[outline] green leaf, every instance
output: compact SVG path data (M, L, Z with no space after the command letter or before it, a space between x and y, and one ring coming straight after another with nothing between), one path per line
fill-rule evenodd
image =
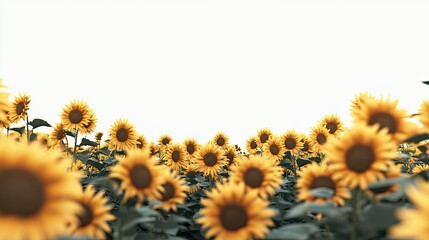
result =
M33 129L35 129L39 127L45 126L46 127L52 127L47 121L40 119L34 119L28 123Z
M321 213L327 216L334 216L340 214L342 214L341 208L337 208L330 202L326 202L328 203L302 203L295 206L286 213L285 218L286 219L302 218L303 217L309 212L316 213ZM347 207L342 207L342 209L347 209L347 211L351 211L351 207L345 206Z
M65 135L70 136L74 138L76 137L76 134L68 130L66 132L65 130Z
M90 140L86 138L82 138L81 142L79 146L98 146L98 144L97 143Z
M405 140L404 142L418 143L422 141L427 140L429 139L429 134L427 133L423 133L425 134L418 134L411 137Z
M368 185L368 189L373 193L375 194L382 193L388 190L391 185L396 184L403 180L403 178L392 178L385 180L376 182Z
M110 152L107 146L102 148L97 152L101 153L105 155L109 155L110 153Z
M429 85L429 81L422 81L422 83Z
M266 237L266 239L272 239L293 240L307 240L312 239L312 237L318 233L319 229L316 225L309 223L299 223L295 224L292 224L283 226L277 229L272 230Z
M298 158L297 161L298 166L301 167L306 165L312 162L311 160L303 158Z
M417 147L422 153L426 153L426 152L428 149L426 146L422 145Z
M104 164L99 163L97 159L91 158L86 162L86 164L94 167L98 169L98 170L102 170L105 167Z
M391 204L379 203L377 204L371 204L363 209L363 220L361 223L361 227L367 231L370 230L383 230L387 229L391 226L399 222L395 214L397 208Z
M323 187L318 187L320 188L315 188L310 190L309 192L315 197L326 198L330 198L334 196L334 191L332 189Z
M38 139L36 138L38 137L37 134L33 133L31 133L30 136L30 142L32 142Z
M322 162L321 161L321 158L319 157L310 157L309 160L314 161L318 163Z
M80 160L83 164L87 164L88 158L89 160L89 154L86 152L81 152L83 153L79 153L75 154L75 157Z
M422 158L418 160L422 162L422 163L429 164L429 158Z
M17 132L22 135L25 129L25 126L21 126L23 127L11 128L9 130Z

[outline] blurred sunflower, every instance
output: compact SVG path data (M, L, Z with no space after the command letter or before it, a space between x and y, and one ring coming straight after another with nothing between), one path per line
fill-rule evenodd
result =
M171 169L179 172L180 171L187 166L186 155L186 153L184 147L180 144L176 143L168 146L167 152L166 154L167 164Z
M208 229L204 236L208 239L214 237L214 239L254 239L252 238L262 239L269 231L268 227L273 225L271 218L275 215L274 211L268 208L269 202L258 197L257 191L247 191L243 183L237 184L229 184L219 185L214 189L206 194L208 198L200 200L203 207L200 211L202 216L195 221L202 225L202 229Z
M6 123L10 124L10 120L11 121L8 115L8 113L10 110L12 105L10 101L9 103L9 93L2 90L7 87L2 83L2 79L0 78L0 120L1 123Z
M97 141L101 141L104 134L102 133L104 132L97 132L95 135L95 140Z
M11 121L11 123L17 123L20 119L26 120L27 115L27 111L29 110L30 96L26 94L20 94L17 96L15 96L14 100L8 112L9 117Z
M197 153L195 160L195 164L198 170L198 171L202 172L205 176L210 175L213 177L216 177L218 173L222 168L222 167L226 165L226 160L218 146L211 143L208 143L200 148Z
M194 164L188 164L187 168L186 169L183 174L186 178L191 184L196 184L197 182L192 178L195 178L196 174L199 172ZM196 186L188 188L188 193L193 193L199 190L200 188L199 186Z
M279 160L283 159L284 153L285 155L286 150L283 143L281 138L276 136L273 136L265 143L264 148L264 156L266 156L270 158L275 160Z
M370 126L377 125L381 129L386 128L394 140L398 143L414 134L417 128L415 124L409 121L410 119L409 115L406 110L397 108L398 100L391 101L390 99L381 99L376 101L368 101L363 104L360 109L356 114L355 119L355 123L363 123Z
M11 121L8 113L8 110L4 112L1 112L2 105L3 103L1 101L1 94L2 94L0 91L0 128L10 128ZM2 114L3 113L5 114Z
M257 136L258 145L262 145L268 141L271 137L273 135L271 130L268 128L264 128L259 130L258 129Z
M192 138L189 138L184 140L183 145L185 149L188 156L188 159L191 159L196 156L195 155L199 148L200 147L199 144L196 139Z
M406 194L408 198L414 206L414 208L401 208L396 211L396 215L401 222L395 225L388 230L388 235L396 239L406 239L425 240L429 238L429 210L428 206L429 198L429 183L425 182L422 180L418 179L416 186L409 186L406 190Z
M422 172L425 171L429 170L429 165L427 164L416 164L418 165L414 165L412 172L413 174L417 174Z
M129 123L127 119L118 119L110 129L109 131L110 137L109 148L113 149L122 150L129 150L135 148L137 143L138 136L136 131L134 127L131 123Z
M158 147L154 142L150 142L148 148L150 152L151 157L153 156L158 157L159 152L159 148Z
M253 154L256 153L259 146L258 143L258 138L255 136L253 136L249 138L246 141L246 149L249 154Z
M70 130L80 130L85 126L83 125L88 124L90 117L89 108L87 104L82 100L75 100L70 103L64 107L61 116L61 120L63 124L65 129Z
M50 139L53 145L61 145L66 137L66 129L65 129L63 124L61 123L57 123L54 127L50 135Z
M111 232L111 229L107 222L115 220L115 218L110 212L113 207L105 204L110 200L102 195L104 195L104 191L99 191L97 194L93 185L89 185L86 189L75 201L81 205L81 211L78 211L77 215L78 221L74 223L69 226L73 236L84 236L91 237L97 239L105 239L106 237L105 233Z
M311 132L309 136L311 143L311 144L316 152L320 152L324 151L326 144L331 137L328 130L323 126L319 124L311 129Z
M422 123L424 127L426 132L429 132L429 100L426 100L421 103L419 111L419 119L421 123Z
M308 136L304 134L301 134L299 135L300 141L302 144L302 148L301 146L300 150L302 154L302 155L306 156L311 153L313 152L312 142Z
M300 149L302 148L303 144L300 140L300 136L293 130L290 130L288 131L282 135L280 137L284 147L285 147L286 151L290 151L293 154L297 154Z
M320 124L326 128L328 130L329 134L336 135L338 135L342 133L344 129L343 128L343 124L340 119L336 114L330 114L332 115L328 115L324 116L320 122Z
M57 161L62 156L58 156L56 151L51 152L45 151L37 144L25 145L27 144L18 144L12 141L2 140L2 144L0 144L0 156L1 156L0 167L0 239L53 239L66 231L66 223L76 221L75 214L79 209L79 205L72 200L72 198L78 196L80 191L80 185L79 176L73 173L67 172L67 161Z
M164 134L160 136L158 140L160 150L163 151L164 151L168 144L172 143L172 139L168 134Z
M224 155L227 161L227 163L226 165L228 168L232 166L237 164L237 160L238 156L236 152L236 148L233 146L227 146L227 147L224 151Z
M267 159L260 155L251 155L248 159L244 158L240 161L240 165L232 166L231 170L230 181L235 184L243 182L249 190L256 190L263 199L267 199L267 198L275 193L275 189L279 188L283 180L283 169L277 165L277 162Z
M136 141L137 141L136 147L139 149L142 149L147 147L148 143L144 135L142 134L140 135L139 135Z
M187 195L186 193L189 189L184 179L182 179L173 172L171 172L165 179L164 183L162 185L163 188L162 195L158 200L162 204L153 206L155 209L160 208L167 212L172 211L177 211L176 204L183 204Z
M89 134L93 132L94 132L97 122L97 117L96 119L95 112L92 110L88 110L88 119L87 123L84 123L80 131L83 134Z
M341 179L351 189L359 186L362 190L366 189L368 184L376 181L385 179L383 172L388 170L394 164L392 160L396 155L396 146L385 130L379 132L377 126L373 126L357 125L346 133L340 138L334 138L328 145L326 151L326 158L330 165L330 168L334 171L333 176L335 180Z
M376 98L372 95L366 92L362 92L360 93L355 95L355 99L353 101L352 99L350 111L351 111L351 115L354 119L357 115L357 112L360 111L362 105L367 103L368 102L376 101Z
M43 147L47 148L51 147L50 146L49 134L45 133L37 133L37 142L39 142Z
M127 157L120 160L118 165L111 167L111 172L109 176L111 178L116 178L121 180L121 185L118 192L125 192L123 202L125 202L130 198L136 196L140 202L147 197L151 199L158 199L161 197L162 185L166 176L170 173L165 166L157 165L155 159L150 156L150 152L147 150L134 150L130 150Z
M229 141L229 137L224 133L222 132L218 132L214 137L212 141L213 141L214 144L220 147L225 147L227 146Z
M299 178L296 186L298 191L297 198L298 201L312 202L319 203L328 202L332 202L336 205L345 205L345 199L349 199L351 196L349 191L343 183L338 180L336 180L332 177L333 171L329 168L327 164L319 164L316 162L312 162L314 163L309 164L304 167L298 172ZM316 188L320 188L321 187L331 189L333 192L333 196L330 198L325 198L314 196L310 191Z

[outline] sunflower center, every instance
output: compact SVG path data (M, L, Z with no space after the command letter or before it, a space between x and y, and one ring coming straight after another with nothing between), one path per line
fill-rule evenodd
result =
M310 189L325 187L326 188L332 189L334 192L335 194L336 187L335 183L330 177L326 176L318 176L320 177L315 177L312 182L310 186Z
M372 115L369 120L369 125L379 124L381 129L383 128L387 128L388 129L390 134L397 132L396 121L395 119L391 114L383 112L379 112Z
M92 120L89 120L87 124L83 124L84 127L86 128L90 128L92 126L93 122Z
M152 178L151 174L149 170L146 166L140 165L136 165L131 169L130 174L131 181L134 186L139 189L141 189L145 188L149 186L152 180Z
M136 144L137 148L141 149L143 146L142 142L139 138L137 141L137 146Z
M325 144L327 140L326 136L322 133L318 133L316 138L317 142L321 145Z
M45 138L44 137L41 141L42 145L47 146L48 144L48 140Z
M253 167L248 169L247 169L244 174L244 178L245 184L253 188L256 188L261 186L264 179L264 175L261 170Z
M221 137L219 137L216 142L218 146L223 146L225 143L225 139Z
M361 173L367 171L375 160L375 156L374 152L372 148L368 146L360 144L350 147L346 154L346 163L349 169L356 172Z
M186 149L189 154L193 154L195 151L195 146L192 144L188 144L186 148Z
M210 153L205 154L203 158L203 160L205 164L205 165L210 167L215 165L217 162L217 156L213 153L210 152Z
M91 209L88 205L84 203L80 203L82 207L84 210L81 214L77 214L77 215L79 222L79 228L85 227L85 226L89 225L92 221L94 217L93 213Z
M280 151L279 147L277 145L273 144L271 144L269 149L272 155L277 155Z
M256 149L257 148L257 144L256 141L252 141L250 144L250 146L252 149Z
M83 118L83 114L79 109L76 109L72 110L69 114L69 119L72 124L77 124L81 122Z
M162 144L165 145L169 144L170 140L166 138L165 137L162 141Z
M336 132L338 128L337 124L334 122L330 122L326 124L326 128L328 129L330 134L332 134Z
M38 213L44 204L45 196L44 186L40 179L31 172L23 169L12 169L14 168L0 171L0 215L17 215L23 217L28 217Z
M174 150L172 154L172 159L174 162L178 162L180 159L180 152L176 150Z
M308 142L304 142L304 144L302 150L303 151L307 152L308 150L309 152L309 146Z
M226 157L229 161L231 163L232 163L234 159L234 155L232 153L228 153L227 152Z
M129 135L127 130L124 128L119 128L121 129L117 130L116 135L117 140L121 142L125 142L128 138L128 134Z
M175 188L173 184L169 182L163 184L164 191L162 195L162 201L167 201L175 196Z
M19 102L17 105L16 109L16 113L17 115L21 115L23 113L25 106L26 105L22 102Z
M263 133L263 134L260 135L260 140L263 144L264 143L268 140L269 137L268 134Z
M197 173L198 172L193 171L189 171L186 175L186 177L191 178L195 178Z
M296 139L291 138L287 138L284 143L284 144L287 149L293 149L295 148L297 144L295 140Z
M224 228L230 231L235 231L247 225L248 220L248 216L246 211L243 206L236 204L228 204L221 209L220 214L220 221Z

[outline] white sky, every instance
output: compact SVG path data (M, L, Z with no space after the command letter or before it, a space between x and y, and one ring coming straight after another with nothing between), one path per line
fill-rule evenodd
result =
M202 142L208 141L219 131L223 131L230 136L232 143L242 144L260 128L267 127L280 134L291 128L306 133L326 114L336 113L349 126L349 106L356 93L366 90L378 97L382 95L399 99L399 105L414 113L423 99L429 99L429 87L420 82L429 79L429 1L307 1L227 0L207 1L197 0L111 1L103 0L38 1L4 0L0 3L0 74L12 94L27 93L31 95L30 118L42 118L53 124L58 121L62 108L73 99L84 99L95 111L99 119L97 130L106 132L117 118L126 117L150 140L155 141L162 133L170 134L176 142L191 136Z

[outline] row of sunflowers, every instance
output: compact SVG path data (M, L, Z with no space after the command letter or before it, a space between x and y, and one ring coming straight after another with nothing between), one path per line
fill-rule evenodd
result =
M291 129L279 134L274 133L268 128L262 128L246 140L245 150L231 143L227 134L219 132L208 143L200 143L193 137L177 143L167 134L160 136L157 142L148 141L127 119L122 118L113 123L105 140L102 132L94 132L97 124L96 113L82 100L74 100L63 108L58 123L53 125L42 119L30 119L31 96L19 93L12 101L6 87L0 81L0 125L2 129L0 140L0 239L255 239L429 239L429 209L426 205L429 200L429 151L429 101L422 102L418 113L412 114L398 107L398 101L387 98L377 98L367 93L359 93L351 102L351 115L354 121L352 126L346 127L336 114L324 116L307 135Z

